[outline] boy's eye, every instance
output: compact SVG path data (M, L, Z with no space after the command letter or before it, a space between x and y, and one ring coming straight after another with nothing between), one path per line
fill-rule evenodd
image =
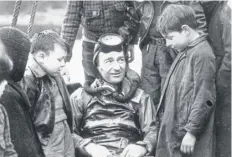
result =
M57 59L59 62L61 62L65 59L64 58L61 58Z

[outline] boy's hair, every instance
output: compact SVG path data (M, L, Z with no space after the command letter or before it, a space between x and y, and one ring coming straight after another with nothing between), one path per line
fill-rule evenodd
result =
M194 10L190 7L185 5L174 4L170 4L165 8L159 17L157 23L156 27L159 32L163 35L167 35L168 32L175 31L181 32L182 30L182 25L187 25L193 29L196 29L197 27L197 23L195 18L195 14Z
M70 51L70 49L68 44L63 40L60 37L56 32L50 30L47 30L43 31L34 35L32 39L31 46L31 53L33 54L39 51L42 51L49 55L49 52L54 50L54 44L59 44L68 54Z

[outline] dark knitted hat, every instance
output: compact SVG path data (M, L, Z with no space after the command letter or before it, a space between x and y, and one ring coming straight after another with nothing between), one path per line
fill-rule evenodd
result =
M30 41L26 34L18 29L10 27L4 27L0 28L0 38L4 45L9 56L13 62L13 69L10 74L10 79L17 82L21 80L23 77L29 54L30 50Z

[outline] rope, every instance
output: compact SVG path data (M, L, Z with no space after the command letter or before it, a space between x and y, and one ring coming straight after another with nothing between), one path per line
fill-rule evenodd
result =
M20 9L22 0L17 0L15 4L13 15L13 17L11 25L13 27L15 27L17 23L17 19L18 19Z
M36 12L38 1L39 0L34 0L34 1L31 14L30 20L28 28L27 33L29 37L30 38L32 34L31 35L32 31L32 30L34 22Z

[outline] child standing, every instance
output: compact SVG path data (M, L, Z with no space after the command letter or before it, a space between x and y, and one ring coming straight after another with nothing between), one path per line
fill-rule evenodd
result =
M74 149L73 142L70 129L72 125L72 113L70 104L69 100L69 96L64 82L59 73L65 65L65 61L67 54L68 48L64 41L60 38L58 34L52 31L47 30L37 34L33 37L31 51L33 58L25 74L23 82L23 86L28 96L35 114L33 118L36 129L46 157L74 157Z
M197 27L194 11L190 7L182 5L169 5L162 13L158 21L157 28L166 40L167 45L179 51L178 54L171 67L163 88L160 101L158 107L159 131L156 153L156 157L183 157L191 155L191 157L214 157L214 120L215 98L215 57L210 46L206 40L205 36L199 34L196 29Z

